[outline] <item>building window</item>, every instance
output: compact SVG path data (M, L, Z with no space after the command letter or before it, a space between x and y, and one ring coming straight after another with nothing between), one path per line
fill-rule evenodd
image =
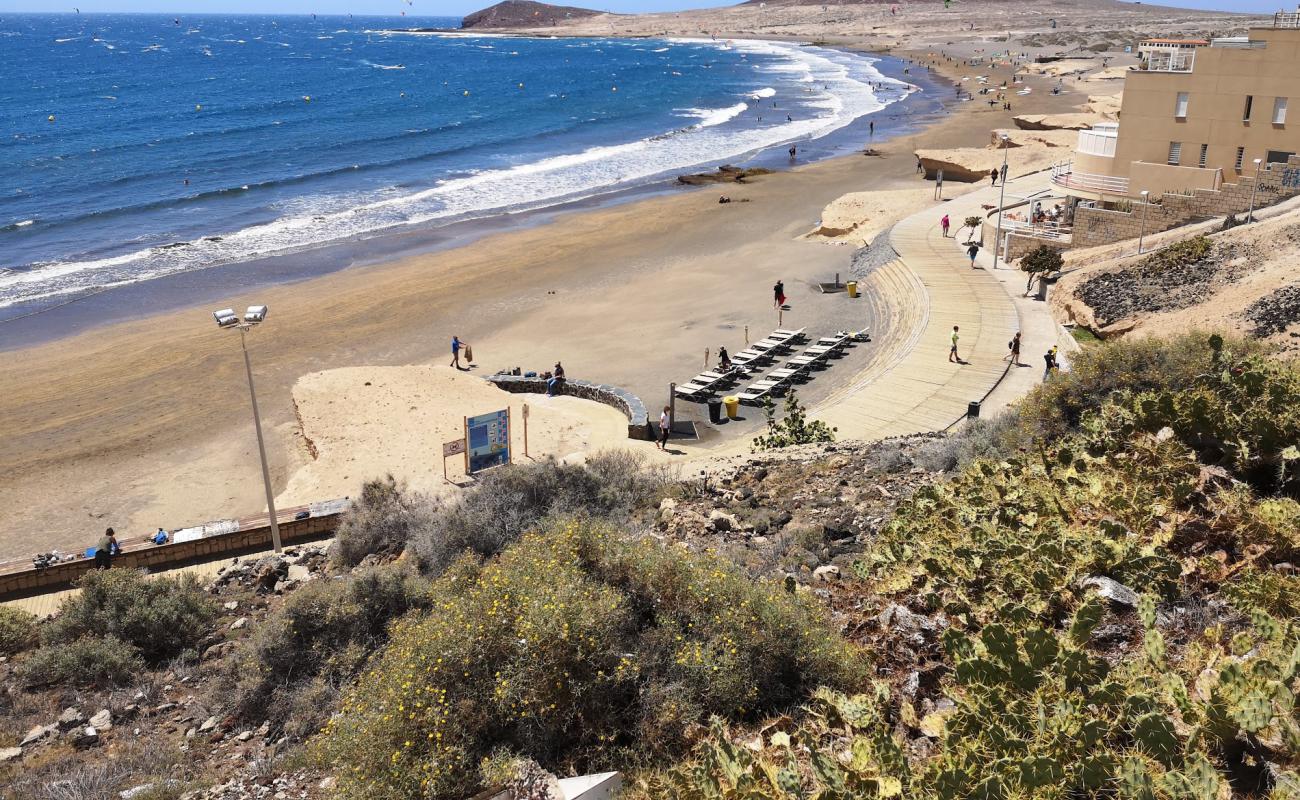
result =
M1208 144L1201 144L1198 163L1199 168L1204 168L1207 166L1208 148Z
M1167 164L1172 165L1179 165L1181 154L1181 142L1170 142Z
M1245 151L1245 147L1238 147L1236 153L1235 164L1234 169L1237 171L1241 171L1244 161Z
M1188 109L1189 93L1180 91L1177 95L1175 111L1175 117L1179 119L1184 119L1187 117Z
M1253 105L1253 96L1248 95L1246 98L1243 113L1243 121L1247 122L1251 121L1251 117Z
M1285 124L1286 118L1288 98L1282 97L1275 98L1273 113L1273 124L1281 125Z

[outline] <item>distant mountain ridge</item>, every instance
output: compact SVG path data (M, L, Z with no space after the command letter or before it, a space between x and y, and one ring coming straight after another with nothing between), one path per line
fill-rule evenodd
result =
M463 19L462 28L469 29L546 27L571 19L594 16L604 12L576 7L560 6L528 0L504 0L496 4L468 15Z

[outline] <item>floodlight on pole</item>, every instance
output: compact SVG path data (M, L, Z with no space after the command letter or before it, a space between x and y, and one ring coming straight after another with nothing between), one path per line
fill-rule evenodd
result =
M1253 212L1255 204L1256 192L1258 185L1260 168L1263 160L1257 157L1253 162L1255 166L1255 172L1248 214L1246 222L1248 223L1253 222Z
M232 308L217 310L213 314L219 328L234 328L240 331L241 348L243 352L249 389L269 516L273 548L278 553L282 551L282 546L264 441L249 354L246 343L247 332L253 327L265 321L268 309L265 305L248 306L242 320L236 314Z
M1002 180L998 210L994 245L993 262L993 267L996 271L998 266L999 250L1001 243L1001 237L1002 219L1008 170L1007 169L1007 153L1009 142L1009 134L1000 134L1001 146L1004 152L1004 159L1000 175Z
M1141 255L1143 251L1143 241L1145 230L1145 220L1147 208L1149 204L1149 190L1142 190L1140 194L1143 204L1142 208L1140 230L1138 246L1138 254Z

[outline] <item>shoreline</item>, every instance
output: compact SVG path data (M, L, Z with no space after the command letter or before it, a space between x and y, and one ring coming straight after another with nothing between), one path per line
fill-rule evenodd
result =
M0 353L45 344L114 324L142 319L138 309L148 309L147 316L209 304L226 305L227 286L239 286L242 291L259 291L311 280L344 270L366 268L470 245L488 236L545 225L568 214L583 213L693 189L677 184L676 175L707 167L702 164L637 185L519 211L503 211L451 222L432 221L394 228L361 238L348 238L288 253L267 255L110 287L51 304L33 303L0 310ZM880 138L877 143L915 133L944 116L952 103L932 90L945 88L930 72L919 83L903 73L903 57L847 47L828 48L878 60L876 68L888 78L917 84L921 90L815 139L800 141L800 166L846 157L857 148L858 129L883 116L892 119L906 113L907 122L902 130ZM780 172L790 169L782 143L733 159L707 162L771 168ZM914 118L911 108L914 104L923 107Z
M493 232L544 222L558 214L601 207L674 190L676 176L711 169L719 164L786 168L785 147L794 142L803 150L801 163L849 153L847 142L857 126L865 127L868 119L896 118L899 107L920 109L919 118L941 114L944 93L925 80L911 81L903 72L905 65L895 57L852 48L820 48L803 41L754 39L756 44L780 45L789 51L809 46L863 61L860 68L898 82L876 96L888 98L883 108L846 120L837 113L819 119L837 127L809 138L796 137L684 165L642 178L629 178L623 186L589 186L562 197L506 202L498 207L350 233L333 238L323 229L317 242L286 243L282 250L243 254L231 261L186 267L149 278L118 276L116 285L80 288L69 294L58 292L0 307L0 351L32 345L96 327L102 321L118 321L139 316L114 308L147 307L163 311L178 308L194 294L222 304L213 291L222 282L263 287L310 278L349 267L399 259L466 244ZM215 227L175 234L175 241L116 257L147 255L146 260L170 248L191 248L283 222L288 217L256 217L237 230ZM643 138L632 140L617 139L600 147L613 149L653 141L664 133L647 132ZM746 147L748 128L742 125L721 144L725 147ZM532 158L538 163L579 153L565 150ZM434 189L444 181L410 189L417 195ZM906 91L908 85L916 86L923 91Z
M336 367L441 363L450 333L474 344L482 375L513 366L542 370L561 357L571 375L624 386L653 406L668 385L693 375L705 347L743 347L742 328L759 335L776 326L769 286L782 278L793 301L786 323L817 326L830 313L849 313L871 322L874 336L887 335L888 323L872 306L832 306L842 295L817 295L813 285L847 269L854 248L805 240L828 203L854 190L899 190L922 208L931 185L915 176L911 151L928 147L985 146L990 128L1009 126L1008 114L962 103L929 125L879 144L880 157L841 156L725 188L737 203L719 206L714 192L669 193L559 216L541 225L489 234L470 244L268 288L251 297L244 286L228 288L230 301L268 303L272 315L249 340L277 493L310 458L299 431L291 392L302 375ZM183 309L146 315L23 349L0 352L0 379L15 389L0 398L0 429L13 432L0 463L0 502L10 509L0 535L14 553L67 546L110 524L129 533L254 512L264 506L238 345L213 326L206 305ZM814 382L804 399L810 403L870 363L869 346L858 363ZM1063 106L1071 100L1041 94L1034 106Z

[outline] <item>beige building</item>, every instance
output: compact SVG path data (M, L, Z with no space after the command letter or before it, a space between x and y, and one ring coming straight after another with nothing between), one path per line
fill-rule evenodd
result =
M1052 181L1073 199L1094 201L1103 206L1139 199L1145 190L1153 201L1167 193L1190 195L1199 190L1217 190L1255 176L1257 169L1275 174L1268 176L1283 188L1300 188L1300 170L1286 166L1289 156L1300 151L1300 13L1278 13L1272 27L1251 29L1248 36L1213 40L1206 47L1190 42L1145 41L1143 64L1127 73L1118 124L1103 124L1081 133L1073 162L1055 167Z

